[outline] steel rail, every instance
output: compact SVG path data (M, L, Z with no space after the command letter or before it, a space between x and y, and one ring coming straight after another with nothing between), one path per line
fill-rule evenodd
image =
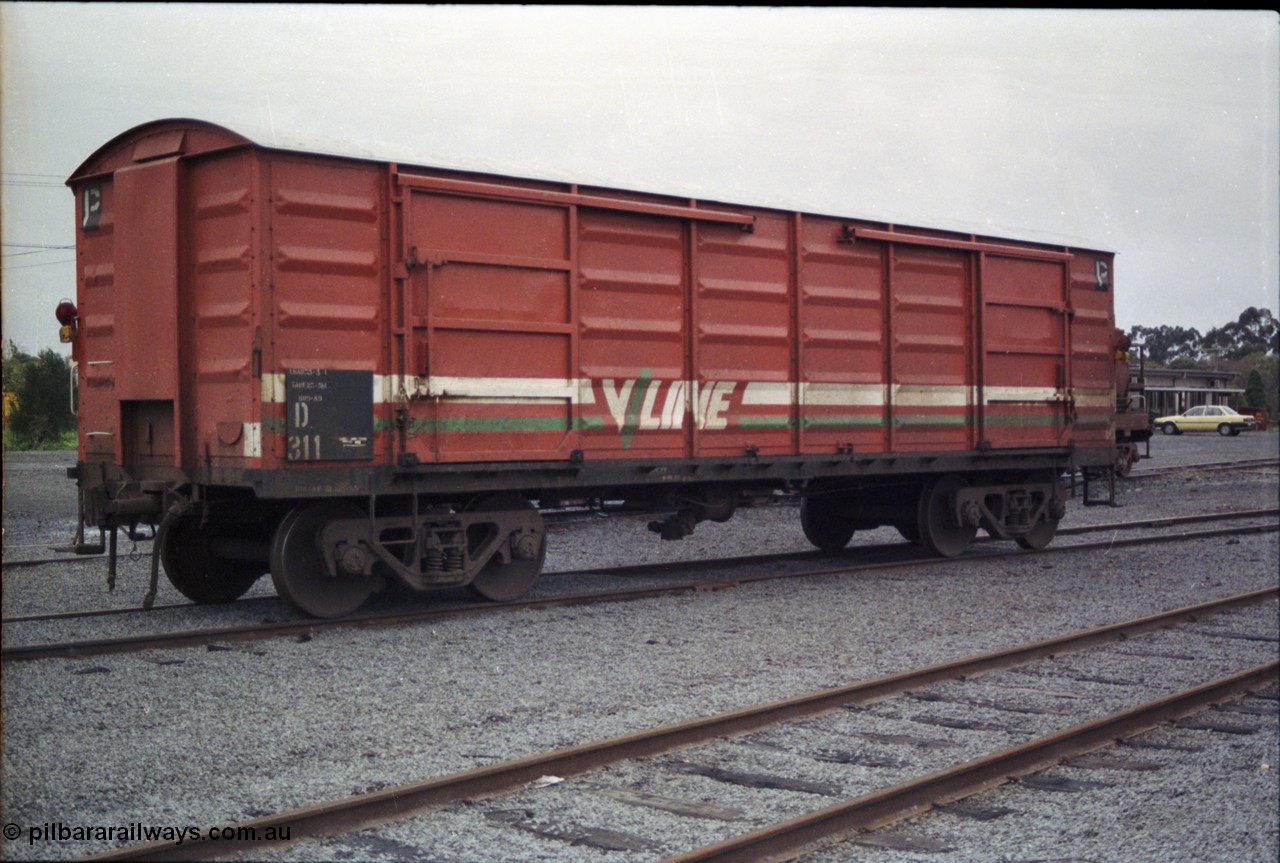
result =
M0 661L27 661L50 658L71 658L162 649L195 647L221 641L242 641L304 635L335 629L407 625L486 613L566 607L657 598L730 588L758 582L893 570L902 568L959 565L1027 555L1059 554L1084 551L1111 550L1169 542L1194 541L1221 537L1280 532L1280 523L1151 537L1113 538L1100 542L1052 546L1039 551L1012 551L956 558L924 558L901 561L848 565L784 573L740 574L709 582L686 582L650 587L631 588L603 593L592 592L500 603L481 603L372 616L331 619L311 619L275 622L248 626L223 627L57 643L3 646L0 650Z
M1234 461L1195 463L1175 465L1159 465L1148 468L1133 468L1130 474L1126 479L1153 478L1168 473L1191 470L1223 471L1235 468L1245 469L1280 466L1280 458L1270 457L1271 458L1246 459ZM1143 462L1155 460L1143 458Z
M1177 516L1137 520L1130 522L1111 523L1061 528L1057 532L1056 536L1078 535L1113 530L1157 529L1165 527L1213 521L1240 520L1252 518L1280 517L1280 508L1268 508L1266 509L1241 510L1222 513L1204 514L1188 516Z
M547 774L565 777L585 773L617 762L660 754L727 736L735 736L849 705L863 704L944 681L968 677L1115 642L1142 633L1280 597L1280 588L1273 587L1084 631L781 700L736 711L619 736L427 780L224 825L238 840L200 838L196 841L151 843L124 847L86 858L95 861L118 860L197 859L214 854L221 856L281 843L264 837L286 834L292 843L307 837L349 832L399 820L422 811L458 801L513 791Z
M67 552L58 557L36 558L26 558L14 560L4 560L3 565L4 569L33 567L47 565L91 562L104 560L108 557L105 551L80 554ZM554 510L544 513L545 525L551 530L561 530L573 527L580 523L598 519L600 514L592 510L572 510L564 511ZM25 547L39 547L53 550L51 546L25 543ZM631 517L631 513L623 515L605 515L611 518ZM154 537L144 537L138 541L151 542ZM141 557L150 558L150 551ZM638 512L634 517L642 517ZM650 513L642 516L650 518Z
M543 579L577 575L624 575L666 571L674 568L697 569L782 562L827 557L823 552L810 550L801 552L784 552L760 555L626 565L615 567L542 573ZM1142 529L1156 529L1187 524L1271 517L1280 518L1280 509L1271 508L1163 518L1062 528L1057 531L1057 537ZM194 608L201 607L197 603L184 602L153 606L146 610L133 606L129 607L19 615L0 619L0 624L9 624L113 616L132 613ZM906 543L889 545L853 547L843 553L856 554L905 547ZM276 596L255 596L239 599L239 603L277 600ZM981 543L1003 541L988 537L974 542ZM51 564L59 561L44 561Z
M148 609L137 606L58 612L51 612L22 615L0 619L0 625L63 620L84 619L99 617L108 617L134 613L147 613L175 610L191 610L210 606L188 601L186 602L155 605ZM280 598L274 594L239 598L235 603L278 602Z
M792 858L801 852L827 843L830 839L857 831L872 830L921 813L937 805L955 801L1059 765L1064 760L1084 754L1275 683L1280 679L1280 662L1272 662L1067 729L988 756L859 797L788 821L668 859L668 863L751 863Z
M80 555L55 558L24 559L4 562L2 567L7 570L17 568L23 568L48 565L82 563L100 561L106 559L105 552L96 554Z

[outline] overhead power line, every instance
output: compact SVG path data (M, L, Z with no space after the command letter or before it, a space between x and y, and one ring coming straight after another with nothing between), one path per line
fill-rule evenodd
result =
M23 269L46 266L58 265L62 264L75 263L75 259L63 259L65 260L50 261L38 263L15 265L6 265L0 266L0 269L8 271L9 270Z
M0 172L0 185L31 188L66 188L62 178L57 175L49 174L10 172Z
M54 251L65 251L74 249L75 245L30 243L0 243L0 247L7 249L22 249L26 251L14 252L5 252L2 256L6 258L39 254L43 254ZM42 261L37 263L7 264L0 268L7 271L21 269L74 263L74 259L61 259L52 261Z
M9 252L3 253L0 257L7 258L40 254L44 254L56 250L51 248L49 249L40 249L18 252Z

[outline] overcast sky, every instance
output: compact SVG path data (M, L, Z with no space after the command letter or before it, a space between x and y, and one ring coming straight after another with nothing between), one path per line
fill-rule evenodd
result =
M816 8L327 6L0 3L4 338L29 351L58 346L53 307L76 289L71 250L74 240L75 206L62 181L101 144L136 124L165 117L194 117L252 131L266 143L325 138L338 148L422 163L646 190L1010 236L1053 237L1116 251L1116 309L1120 326L1171 324L1209 330L1254 305L1277 312L1280 245L1280 21L1274 13L1197 11L975 11Z

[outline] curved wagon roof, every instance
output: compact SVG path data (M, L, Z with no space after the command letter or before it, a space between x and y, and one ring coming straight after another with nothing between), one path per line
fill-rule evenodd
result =
M1008 239L1059 247L1114 253L1114 249L1091 240L1049 232L937 218L890 220L858 211L855 205L847 209L805 204L803 191L743 199L743 195L718 193L714 188L659 188L602 177L586 177L558 168L523 169L514 163L495 164L479 158L463 161L422 152L402 152L403 146L362 141L352 137L338 139L274 127L266 129L240 125L230 126L194 118L168 118L148 122L124 131L101 146L78 167L66 181L68 185L137 162L174 155L189 156L244 147L480 175L583 186L767 209L899 224L982 237Z

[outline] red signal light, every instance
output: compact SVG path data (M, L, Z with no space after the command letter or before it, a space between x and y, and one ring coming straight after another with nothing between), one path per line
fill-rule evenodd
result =
M69 326L78 318L78 311L74 303L68 299L63 299L58 305L55 310L55 315L59 323L64 326Z

